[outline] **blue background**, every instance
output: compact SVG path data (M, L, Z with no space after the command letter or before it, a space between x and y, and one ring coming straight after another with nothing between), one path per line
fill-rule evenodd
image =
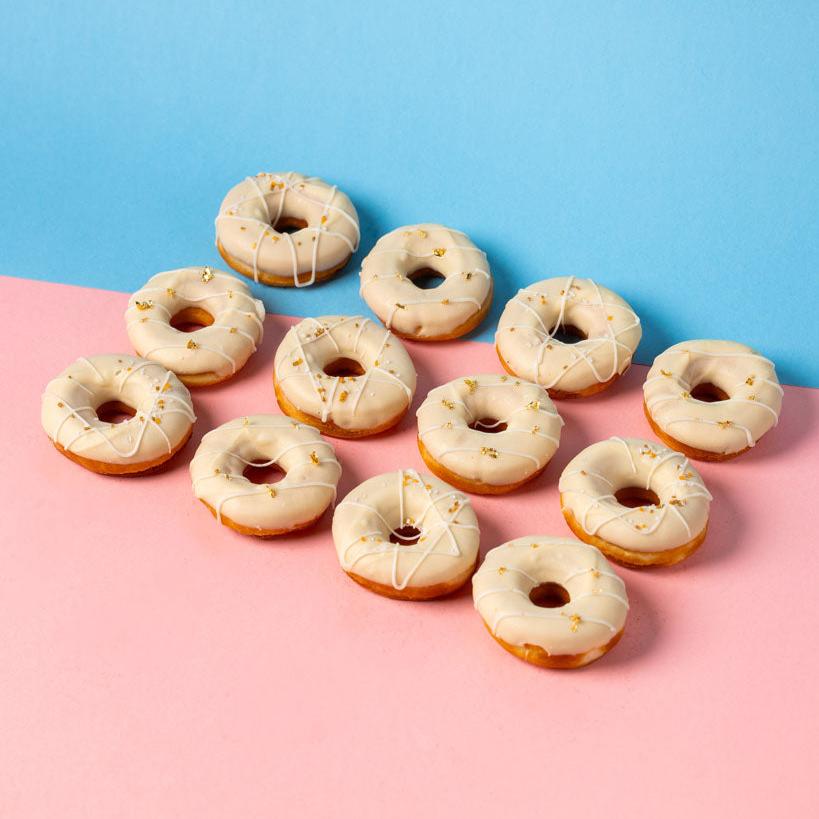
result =
M622 293L642 316L645 333L637 359L645 363L671 342L696 336L735 338L757 347L776 361L782 381L819 387L819 3L356 3L144 3L138 11L100 3L4 4L0 45L0 169L2 177L0 273L130 291L158 270L196 263L220 263L213 244L213 219L224 192L243 176L262 170L299 170L338 182L360 209L365 253L380 234L406 222L439 221L463 229L487 251L498 281L495 310L476 337L489 340L502 305L518 287L549 274L591 276ZM360 253L342 276L326 285L299 291L264 290L269 311L303 315L366 310L357 296Z

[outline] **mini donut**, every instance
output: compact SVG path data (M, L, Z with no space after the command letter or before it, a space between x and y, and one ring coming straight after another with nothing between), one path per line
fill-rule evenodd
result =
M247 178L232 188L223 200L216 221L216 245L223 258L233 269L257 282L279 287L302 287L326 280L344 267L358 247L360 236L358 215L350 199L336 187L318 178L288 173L261 173Z
M587 665L609 651L622 637L629 607L624 583L614 572L599 550L573 539L537 535L515 539L489 551L473 579L473 602L488 631L503 648L529 663L549 668L573 668Z
M606 389L628 369L642 334L639 318L627 302L615 293L590 279L580 279L570 276L546 279L519 291L507 304L501 316L495 338L497 353L503 366L509 373L541 385L556 399L587 397ZM576 344L560 339L561 334L577 338Z
M676 564L691 555L702 543L706 535L711 497L698 473L683 454L646 440L614 437L585 448L569 462L559 480L561 509L569 526L578 538L597 547L609 558L627 566L636 567Z
M252 296L246 284L233 276L206 266L182 268L157 274L130 298L125 315L127 333L137 353L144 358L156 361L176 374L187 386L210 386L228 379L242 368L262 340L265 311L263 303ZM190 333L177 328L191 324L201 326Z
M276 352L274 367L274 388L279 405L285 413L334 437L355 438L376 434L395 426L405 414L412 400L416 385L416 370L403 344L388 331L363 316L326 316L303 320L288 331Z
M474 572L478 555L480 536L477 520L468 497L435 477L407 469L379 475L365 481L350 492L336 508L333 519L332 533L341 567L352 579L369 590L390 598L409 600L425 600L449 594L464 585Z
M190 465L194 494L212 513L217 521L243 534L265 537L280 535L313 526L334 500L341 469L332 445L313 428L280 415L260 414L232 420L207 433L203 438ZM285 473L282 479L274 483L255 484L244 475L248 467L268 467L275 465Z
M399 228L381 237L362 263L360 293L369 306L384 324L400 337L423 341L437 341L458 338L473 330L485 317L492 301L493 281L486 255L464 233L436 224L422 224ZM432 289L421 289L413 280L431 275L442 278L440 285Z
M423 459L433 473L458 489L481 494L499 494L511 491L540 475L558 448L563 422L546 391L534 384L517 380L505 375L483 374L454 380L431 391L417 412L419 449Z
M654 433L666 444L691 458L707 461L721 461L733 458L753 447L766 432L778 423L784 394L773 363L742 343L719 340L693 340L676 344L655 358L644 385L644 411Z
M184 446L190 436L195 419L189 391L176 375L155 362L125 354L81 357L48 383L42 396L41 417L43 428L58 450L69 459L94 472L111 475L134 475L154 469L170 459ZM109 418L122 417L120 422L109 422Z

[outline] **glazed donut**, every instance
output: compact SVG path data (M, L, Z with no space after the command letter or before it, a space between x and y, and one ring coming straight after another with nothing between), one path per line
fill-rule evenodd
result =
M398 336L421 341L437 341L457 338L469 332L483 320L491 304L493 288L493 280L486 256L464 233L436 224L422 224L399 228L381 237L362 263L360 294L382 322ZM422 289L413 281L431 275L444 279L435 289Z
M71 460L94 472L113 475L132 475L152 470L167 461L183 447L190 436L195 419L189 391L176 376L156 362L123 354L81 357L48 383L42 396L41 417L43 428L58 450ZM115 423L105 419L116 417L124 419Z
M467 497L436 478L409 469L384 474L368 479L349 493L337 507L333 518L332 533L341 567L357 583L385 597L410 600L425 600L449 594L466 583L474 571L478 555L480 535L476 516Z
M325 316L303 320L288 331L276 352L274 367L274 386L279 405L285 413L334 437L356 438L379 433L396 425L407 411L417 385L415 368L403 344L388 331L363 316Z
M326 280L344 267L358 247L360 236L358 216L352 203L345 194L317 177L308 177L292 172L282 173L261 173L247 178L232 188L223 200L216 221L216 245L224 260L236 271L266 285L302 287Z
M601 657L619 641L624 630L628 609L628 602L624 583L613 571L599 550L573 539L537 535L515 539L489 551L473 579L473 602L488 631L503 648L527 662L543 667L570 668L583 666Z
M141 357L156 361L176 374L187 386L209 386L224 381L241 369L262 340L265 311L263 303L253 297L245 283L233 276L206 266L182 268L157 274L130 298L125 315L127 333L136 351ZM177 328L191 324L200 328L187 333Z
M719 340L694 340L676 344L657 356L644 383L644 410L652 430L664 443L692 458L707 461L721 461L736 457L755 445L760 438L778 422L783 396L773 363L744 344Z
M674 565L692 554L702 543L706 534L711 496L697 471L692 468L683 454L646 440L613 437L585 448L569 462L559 480L561 508L569 526L578 538L597 547L609 558L627 566Z
M483 374L454 380L431 391L417 412L419 449L423 459L432 472L450 484L465 491L483 494L498 494L508 492L533 479L543 471L557 449L563 423L546 391L534 384L517 380L505 375Z
M213 514L217 521L243 534L267 537L284 534L309 527L315 523L334 500L341 469L333 448L315 429L279 415L260 414L232 420L207 433L203 438L190 465L194 494ZM275 484L252 483L244 473L250 467L267 467L277 465L286 474Z
M508 302L500 319L495 338L497 353L503 366L509 373L541 385L548 390L552 398L570 398L591 396L607 388L628 369L642 334L639 319L627 302L610 290L589 279L580 279L570 276L546 279L521 290ZM562 333L580 340L568 344L559 338Z

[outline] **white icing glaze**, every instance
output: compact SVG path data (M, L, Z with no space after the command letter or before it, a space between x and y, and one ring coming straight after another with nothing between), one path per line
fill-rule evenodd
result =
M339 560L343 569L371 581L397 589L422 588L449 582L466 572L476 562L480 537L477 519L467 496L434 477L409 469L384 474L368 479L349 493L335 510L332 531ZM422 533L417 543L403 546L395 532L405 526L413 526ZM392 534L399 543L389 542Z
M263 334L264 304L252 296L246 284L234 276L208 267L189 267L156 274L131 297L125 314L127 333L139 356L157 361L170 370L182 376L212 373L221 378L230 376L243 366L261 341ZM170 319L185 308L199 308L213 316L213 324L189 333L180 331L171 326Z
M715 340L692 340L675 344L656 358L644 383L644 396L646 407L654 422L663 432L690 447L720 454L735 453L753 446L778 421L783 394L773 363L746 345L731 341ZM708 402L698 400L690 396L698 384L714 384L729 396L727 400Z
M479 314L492 292L492 276L485 253L476 247L464 233L436 224L421 224L399 228L381 237L362 263L360 293L370 307L387 327L398 333L420 339L447 336ZM433 289L421 289L412 282L410 274L423 269L431 269L443 276L445 281Z
M572 656L602 649L625 625L628 609L625 585L599 550L578 540L536 535L513 540L489 551L482 565L473 577L473 599L476 608L493 635L514 646L536 645L552 656ZM529 599L530 592L542 583L557 583L568 592L570 599L565 605L553 608L538 607Z
M112 464L131 464L148 463L166 456L186 438L195 419L189 391L176 375L155 362L124 354L80 357L59 375L48 383L42 397L41 420L47 435L66 450L87 459ZM119 423L101 422L96 413L97 408L113 400L134 408L134 417Z
M504 375L483 374L454 380L431 391L417 412L418 436L431 456L450 471L470 481L500 486L522 481L544 467L552 457L558 446L563 422L546 391L537 385ZM500 432L488 432L468 425L485 419L495 419L495 426L505 423L507 428Z
M700 476L685 456L658 443L645 440L615 437L593 444L583 450L568 463L559 480L562 505L570 510L584 531L630 551L650 553L662 552L684 545L701 533L707 524L711 497ZM616 492L629 486L652 490L658 497L661 505L632 508L621 505L614 496Z
M519 291L507 304L500 319L495 339L498 352L511 371L548 389L569 393L576 393L606 382L627 369L641 337L640 320L626 301L612 291L590 279L581 279L571 276L545 279ZM559 329L566 325L577 327L588 337L576 343L567 344L554 338Z
M360 240L359 220L353 204L345 194L317 177L309 177L293 172L281 173L261 173L247 178L232 188L223 200L216 221L216 241L227 254L250 270L255 281L259 282L260 274L291 278L294 286L301 287L314 283L317 273L333 269L342 263L356 251ZM299 219L307 222L307 227L292 233L276 231L273 226L283 218Z
M207 433L203 438L190 465L190 472L195 496L211 506L220 522L223 514L242 526L263 531L291 530L316 519L334 501L341 468L336 458L333 446L312 427L298 423L286 416L267 414L260 414L232 420ZM277 465L286 473L282 479L272 484L256 484L246 478L242 472L251 464L259 466Z
M413 397L416 385L416 372L410 357L401 341L379 325L362 316L324 316L303 320L288 331L277 350L274 365L276 382L287 399L301 411L325 423L330 422L349 431L373 429L406 411ZM345 358L358 362L365 372L360 376L337 377L326 375L324 368L336 360Z

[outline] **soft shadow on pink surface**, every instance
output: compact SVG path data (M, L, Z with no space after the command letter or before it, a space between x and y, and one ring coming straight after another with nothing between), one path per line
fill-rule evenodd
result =
M317 790L331 800L363 782L361 811L392 816L404 793L412 793L417 814L439 815L444 794L457 793L458 803L524 815L532 783L560 782L573 798L555 798L554 811L611 813L613 794L636 816L648 791L673 809L680 797L680 769L695 787L699 815L730 814L747 781L768 781L772 754L792 779L776 783L779 794L796 794L814 776L817 660L809 641L819 628L814 581L819 570L813 520L819 391L787 387L781 424L753 451L728 464L695 464L714 496L709 535L697 554L671 570L639 571L614 567L626 584L631 606L623 640L606 657L582 671L552 672L524 664L495 644L472 607L470 588L433 604L402 603L378 597L357 586L340 569L330 535L331 511L312 529L297 536L258 542L221 527L192 494L187 465L203 432L230 419L257 412L279 412L272 387L272 354L292 319L268 316L263 346L236 378L216 388L192 391L198 420L191 441L165 472L137 480L96 477L60 456L39 426L39 396L46 381L79 355L130 350L123 329L124 294L0 278L6 320L0 327L8 372L0 476L3 510L0 637L4 650L0 704L0 805L40 805L19 815L77 815L118 816L126 796L132 815L157 816L172 802L172 815L220 816L225 803L285 815L310 815ZM524 534L571 536L559 508L558 474L579 448L611 435L653 438L640 406L645 367L635 367L601 397L557 403L565 422L560 449L541 477L508 497L472 497L481 527L481 552ZM420 376L414 407L396 430L368 441L333 441L343 468L338 498L375 473L401 468L424 469L415 440L414 411L430 387L455 377L501 369L491 344L460 342L443 345L407 344ZM55 341L32 341L31 304Z

